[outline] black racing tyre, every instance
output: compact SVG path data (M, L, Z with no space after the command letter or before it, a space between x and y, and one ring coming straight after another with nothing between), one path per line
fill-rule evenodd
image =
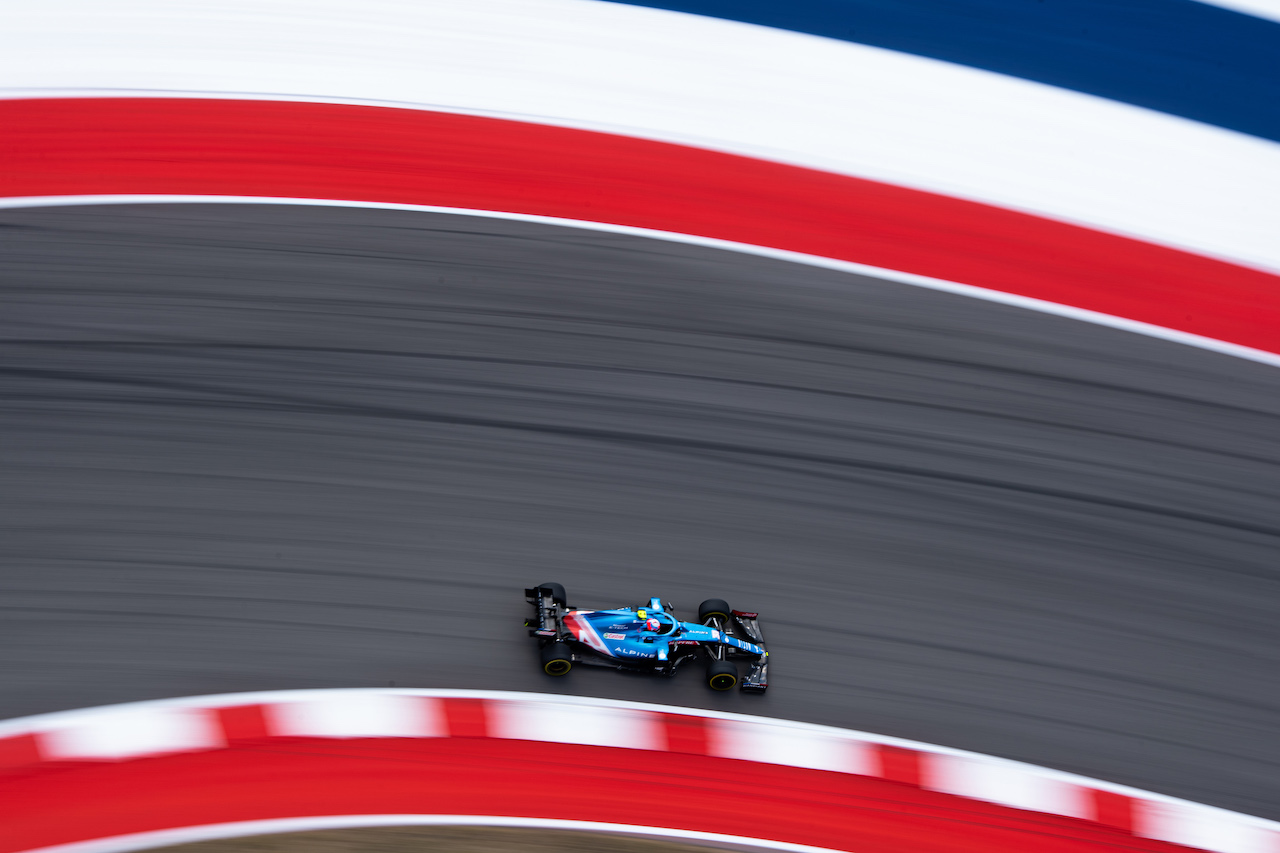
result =
M715 660L710 663L707 670L707 683L713 690L724 691L732 689L738 682L738 672L737 667L732 661L725 661Z
M557 641L548 644L541 649L541 656L544 672L552 676L562 676L568 673L572 667L572 655L566 643Z
M718 616L728 622L732 611L724 600L718 599L709 599L702 602L699 607L698 614L698 618L699 622L706 623L709 616Z
M565 589L562 585L558 583L549 582L539 584L536 588L550 591L552 599L557 603L563 607L567 607L567 601Z

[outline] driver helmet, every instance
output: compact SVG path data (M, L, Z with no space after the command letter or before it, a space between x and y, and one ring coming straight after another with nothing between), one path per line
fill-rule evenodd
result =
M659 620L654 617L649 617L644 624L644 630L656 633L660 630L661 626Z

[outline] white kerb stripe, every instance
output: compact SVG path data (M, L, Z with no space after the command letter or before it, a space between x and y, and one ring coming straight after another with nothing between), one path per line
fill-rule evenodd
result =
M322 698L266 705L266 716L269 729L273 735L344 738L377 737L438 737L447 735L447 727L440 701L432 698L368 693L338 694Z
M1022 809L1092 820L1097 819L1090 789L1039 772L1034 768L995 759L974 758L952 755L924 754L923 759L923 788Z
M125 711L100 713L80 722L53 728L38 735L39 750L47 760L114 760L169 753L213 749L225 746L225 740L215 711L202 709L160 708L139 708Z
M630 748L662 750L667 746L659 717L651 712L586 706L553 702L493 702L487 706L489 730L493 737Z
M864 775L878 775L879 764L875 750L871 744L851 738L830 735L805 729L773 724L761 724L729 720L711 722L708 728L709 753L720 757Z
M1134 804L1135 814L1135 834L1144 837L1224 853L1280 853L1280 834L1260 820L1254 821L1244 816L1209 807L1186 803L1136 800Z

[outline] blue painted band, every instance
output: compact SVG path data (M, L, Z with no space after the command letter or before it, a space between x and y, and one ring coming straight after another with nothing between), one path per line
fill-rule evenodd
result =
M628 4L739 21L880 47L1006 74L1168 113L1280 142L1280 24L1192 0L624 0Z

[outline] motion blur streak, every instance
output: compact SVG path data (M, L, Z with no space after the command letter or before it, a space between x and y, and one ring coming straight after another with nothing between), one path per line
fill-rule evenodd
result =
M1140 0L1145 7L1202 19L1190 45L1159 55L1155 35L1166 32L1164 12L1132 13L1130 36L1102 51L1167 83L1152 110L1062 88L882 48L723 20L593 0L314 0L188 0L46 0L8 5L0 32L0 87L12 95L143 94L342 101L475 113L659 139L815 168L1026 212L1280 272L1280 145L1271 140L1171 115L1193 98L1214 111L1230 103L1253 130L1276 130L1274 57L1280 50L1280 27L1182 0ZM1037 57L1098 69L1081 47L1108 25L1107 3L1087 3L1047 50L1030 49L1013 73L1033 75ZM866 34L885 13L867 14L843 3L824 9L830 24ZM960 17L1009 21L1012 7L1062 8L1077 0L1032 5L1008 0L997 9L962 3ZM936 11L915 0L876 6L897 8L917 34L931 30ZM973 23L932 30L954 46L973 36ZM994 54L999 31L978 25L981 49ZM1161 75L1149 69L1172 64L1179 73Z
M1202 0L1208 3L1245 14L1259 17L1268 20L1280 22L1280 4L1274 0Z
M1018 0L898 0L892 3L861 0L623 0L628 3L749 22L917 54L1025 78L1279 140L1280 113L1263 105L1280 100L1280 80L1274 72L1274 58L1280 50L1280 30L1269 23L1186 0L1129 0L1100 3L1087 0L1029 3ZM1216 6L1280 21L1280 4L1273 0L1207 0Z
M1256 350L1241 354L1275 363L1280 344L1280 279L1266 273L1015 212L844 176L646 140L453 114L342 105L165 99L65 99L0 102L0 118L24 130L7 143L8 172L0 175L0 195L17 197L124 193L264 196L364 200L522 213L683 233L837 259L967 286L1068 306L1186 334Z
M1275 550L1280 514L1280 373L1273 368L1087 324L838 272L692 246L537 224L408 212L300 207L171 205L8 210L0 213L3 365L4 598L0 635L3 716L172 695L280 688L403 684L558 691L746 712L861 728L1023 760L1272 818L1280 801ZM546 680L524 633L522 587L549 579L564 582L575 605L667 598L683 613L710 595L761 613L777 662L768 696L711 695L695 677L658 681L593 670Z
M1083 853L1120 847L1132 851L1169 849L1150 840L1195 845L1222 853L1278 853L1278 824L1023 765L853 732L733 715L700 716L682 709L595 700L561 700L536 694L386 690L339 690L227 695L92 709L23 720L40 747L51 736L70 729L118 728L120 718L201 711L216 720L228 746L151 754L146 761L51 761L1 765L0 799L17 807L0 829L0 852L101 853L249 831L283 831L339 825L442 822L623 828L638 823L649 834L731 842L747 826L757 845L795 851L847 850L859 853L1011 853L1032 847L1046 853ZM300 704L343 711L355 702L404 710L444 709L449 730L422 737L358 736L349 731L302 737L271 724L272 711ZM770 739L823 736L831 743L859 743L874 757L867 767L835 772L784 762L718 755L711 728L746 725L745 740L769 749ZM625 736L638 723L659 733L652 742L611 749L565 728L555 711L570 711L595 730ZM514 738L508 730L511 716L526 718L533 728ZM922 773L903 779L904 758L912 758ZM1224 847L1212 833L1232 837Z
M503 827L540 830L559 829L596 833L613 833L645 837L694 841L729 848L761 848L789 853L825 853L823 848L730 835L688 830L583 821L467 815L427 815L405 814L316 816L303 818L246 821L149 832L44 848L38 853L129 853L173 845L286 833L358 828L432 826Z
M131 849L247 833L398 822L377 809L415 808L398 823L482 823L496 815L523 815L496 821L532 825L625 818L654 824L644 832L729 840L700 830L732 826L707 815L709 800L729 793L724 814L750 813L751 833L788 849L815 844L868 853L887 847L893 853L911 836L917 851L970 849L975 844L988 853L1013 842L1016 848L1087 844L1132 848L1140 837L1227 853L1280 853L1280 823L1007 760L863 732L759 717L632 702L505 691L367 688L244 693L180 698L76 710L0 722L0 800L26 806L0 833L1 853L55 847L64 853ZM560 747L511 743L512 751L544 772L555 767L555 783L527 793L510 777L510 754L494 769L482 762L457 781L453 765L462 755L492 756L482 739L623 748L579 753L588 764L570 771ZM140 725L167 717L203 718L219 743L153 737L144 746L135 734ZM48 749L70 736L130 746L129 758L167 758L160 763L115 762L104 752L76 756ZM158 782L184 792L163 811L140 790ZM679 793L658 811L639 807L651 784ZM306 763L309 779L281 788L282 774L297 760ZM110 792L88 802L62 794L85 783ZM804 818L789 805L803 790L820 793ZM365 767L354 776L339 756L358 756ZM203 781L212 766L225 778L210 786ZM447 747L421 742L441 738L463 739ZM579 789L606 793L594 802ZM368 720L396 721L396 726L368 725ZM274 792L262 796L262 777ZM834 804L839 817L820 812ZM404 763L416 765L405 780Z

